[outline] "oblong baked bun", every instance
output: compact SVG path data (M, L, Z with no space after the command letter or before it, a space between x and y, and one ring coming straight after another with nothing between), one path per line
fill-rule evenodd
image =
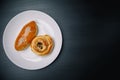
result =
M49 35L41 35L36 37L32 40L31 44L31 48L34 53L38 55L42 55L42 56L50 53L53 48L54 45L53 40Z
M37 34L37 25L35 21L31 21L24 26L23 27L16 39L15 44L16 45L14 45L16 50L18 51L23 50L28 47L28 44L29 46L32 40Z

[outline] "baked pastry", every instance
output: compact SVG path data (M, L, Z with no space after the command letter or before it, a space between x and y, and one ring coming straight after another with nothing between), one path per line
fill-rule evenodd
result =
M23 50L28 47L28 46L31 42L33 38L37 35L37 23L36 25L35 21L32 21L30 22L24 26L23 27L16 39L15 44L14 46L17 51Z
M38 55L42 55L42 56L50 53L50 52L53 48L54 45L53 40L49 35L41 35L36 37L32 40L31 44L31 48L34 53Z

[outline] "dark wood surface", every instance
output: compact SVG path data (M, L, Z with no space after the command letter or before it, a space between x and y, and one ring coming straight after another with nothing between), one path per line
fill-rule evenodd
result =
M0 43L0 76L1 80L98 80L98 79L102 80L106 79L107 80L109 79L118 77L117 73L118 71L119 60L118 55L120 52L120 12L117 3L110 2L110 4L102 2L103 1L98 0L97 2L95 1L73 0L2 0L4 1L0 1L0 34L1 38ZM55 60L56 61L44 69L32 71L22 69L16 66L9 60L5 54L2 44L2 40L3 32L9 20L19 13L26 10L37 10L42 11L48 14L56 20L56 21L59 25L62 31L63 35L63 40L64 40L62 48L59 57ZM108 5L103 5L106 4Z

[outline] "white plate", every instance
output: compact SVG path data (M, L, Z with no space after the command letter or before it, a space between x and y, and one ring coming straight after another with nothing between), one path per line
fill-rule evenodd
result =
M7 25L4 32L3 37L3 46L7 56L14 64L24 69L33 70L40 69L45 67L52 63L57 57L61 49L62 43L62 35L60 29L58 25L53 18L52 18L48 15L40 11L32 10L27 10L29 11L25 11L20 13L11 19ZM53 50L49 55L45 56L38 56L33 53L30 48L30 47L25 50L21 51L16 51L14 47L14 44L15 40L23 26L30 21L32 20L36 21L39 30L38 35L43 34L48 34L53 38L55 45Z

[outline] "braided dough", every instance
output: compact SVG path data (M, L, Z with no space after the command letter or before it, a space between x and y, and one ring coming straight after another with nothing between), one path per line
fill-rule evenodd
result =
M45 55L49 53L50 53L51 49L52 50L54 43L53 45L53 41L52 38L48 35L41 35L36 37L32 40L31 44L31 48L34 53L38 55Z

